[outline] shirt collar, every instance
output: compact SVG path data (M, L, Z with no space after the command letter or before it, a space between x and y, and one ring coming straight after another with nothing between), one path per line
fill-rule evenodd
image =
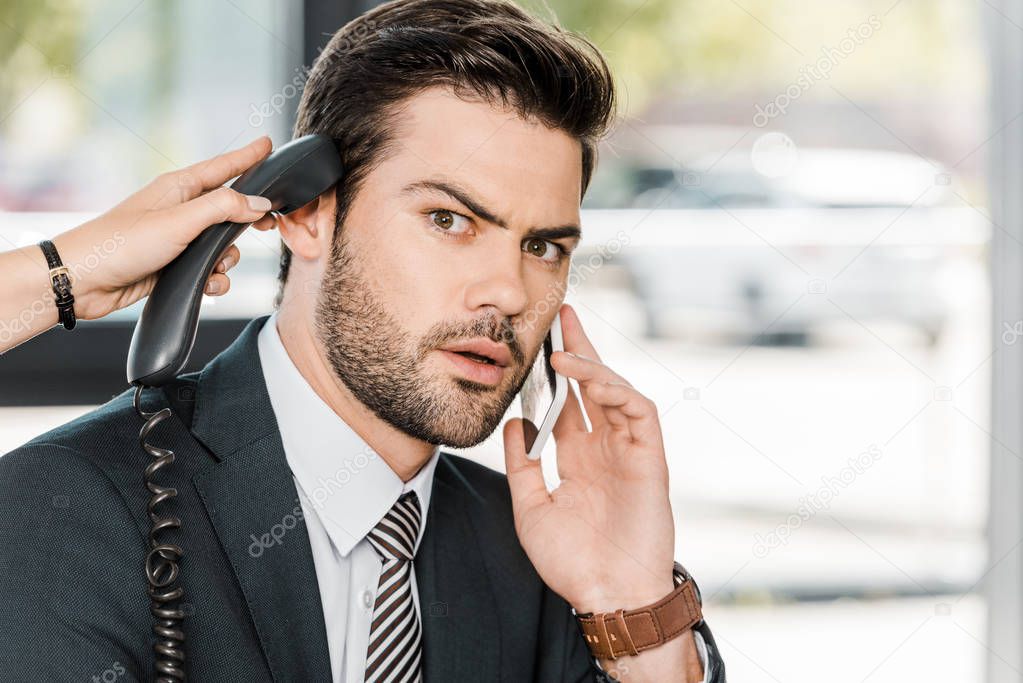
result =
M420 502L422 523L414 546L417 550L425 529L434 472L439 456L439 445L413 478L405 483L376 452L319 397L297 369L284 347L277 330L277 312L269 317L258 336L258 351L267 390L277 421L287 461L294 475L298 487L307 500L306 513L317 515L336 550L346 557L355 545L371 531L404 492L414 490Z

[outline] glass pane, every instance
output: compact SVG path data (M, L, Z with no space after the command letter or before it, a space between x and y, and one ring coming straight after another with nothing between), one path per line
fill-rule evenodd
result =
M85 3L43 3L16 1L3 3L0 33L0 209L11 211L104 211L159 173L188 165L269 133L278 144L290 137L290 117L303 80L298 3L166 1L108 0Z
M0 13L0 210L9 212L0 231L0 248L26 245L73 226L119 202L160 173L193 164L267 134L279 145L291 138L292 117L308 70L302 66L301 4L269 1L230 2L106 0L86 3L7 2ZM232 277L234 293L221 301L206 297L203 316L245 318L266 312L272 298L279 250L277 234L249 231L238 241L244 255ZM111 319L134 319L144 302L112 314Z
M990 6L964 1L819 3L759 0L719 3L666 0L632 2L526 2L542 15L547 4L567 27L584 32L607 56L619 81L624 117L605 146L587 200L574 301L603 359L658 403L671 470L679 558L700 581L713 627L735 680L981 680L984 660L984 604L976 584L987 569L984 529L987 497L990 339L987 249L992 227L986 216L985 157L1000 138L986 127L987 82L982 21L999 19Z

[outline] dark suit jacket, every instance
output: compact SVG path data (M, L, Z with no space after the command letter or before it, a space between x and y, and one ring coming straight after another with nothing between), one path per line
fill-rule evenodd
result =
M235 342L198 373L184 375L161 390L146 389L142 406L150 412L169 405L174 413L154 428L148 441L174 451L176 461L155 476L160 485L176 487L178 496L156 510L181 517L182 527L159 536L184 547L179 583L184 589L187 672L194 681L330 681L330 664L319 590L304 520L262 553L249 552L254 540L290 516L299 502L263 379L255 341L266 317L251 321ZM150 526L142 472L149 459L138 443L141 419L135 414L130 390L86 415L37 438L0 459L0 681L151 680L154 640L143 566ZM567 602L544 585L517 540L506 476L464 458L442 452L436 471L425 532L415 562L423 625L422 662L425 681L601 681ZM709 628L703 627L717 670L715 681L725 680Z

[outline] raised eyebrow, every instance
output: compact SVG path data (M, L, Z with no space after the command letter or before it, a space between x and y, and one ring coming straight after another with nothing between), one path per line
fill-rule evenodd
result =
M463 188L449 182L430 180L423 180L408 184L402 189L401 194L413 193L425 190L436 190L448 195L465 206L471 211L484 220L508 230L507 222L484 207ZM557 239L567 237L577 240L581 239L581 229L575 224L555 227L541 228L532 228L526 232L525 238Z
M581 231L579 227L574 225L563 226L547 228L533 228L527 231L525 238L556 239L568 237L577 242L581 239Z

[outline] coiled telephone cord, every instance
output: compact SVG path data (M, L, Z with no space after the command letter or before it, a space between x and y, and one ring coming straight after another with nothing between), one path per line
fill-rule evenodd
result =
M147 442L148 435L157 424L172 415L170 407L151 413L143 412L141 405L142 386L137 386L134 395L134 409L145 422L140 431L139 438L141 446L153 459L144 470L145 484L151 495L147 504L147 511L152 525L149 537L149 548L145 563L152 614L154 618L153 630L159 638L153 646L156 655L154 663L156 680L160 683L172 683L186 680L184 669L184 633L180 624L186 615L180 607L174 605L184 596L184 589L174 585L179 573L178 562L184 552L179 545L158 542L157 535L165 529L180 528L182 520L175 516L161 516L155 509L160 503L176 497L176 488L159 486L153 477L160 469L175 461L173 451L155 446Z

